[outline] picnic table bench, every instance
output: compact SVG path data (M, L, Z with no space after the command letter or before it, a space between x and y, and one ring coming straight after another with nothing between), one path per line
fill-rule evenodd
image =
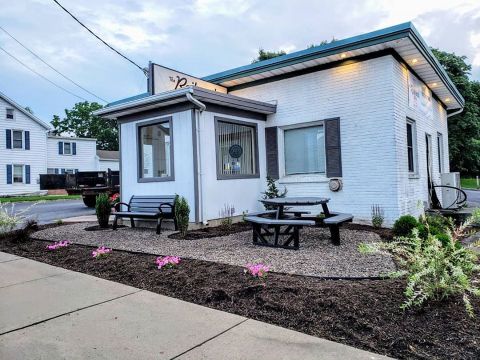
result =
M163 219L173 219L175 228L176 231L178 229L175 214L175 201L176 195L141 196L133 195L128 203L121 202L116 205L116 209L114 221L112 226L113 230L117 230L117 223L119 218L130 218L131 226L133 229L135 226L134 219L157 219L156 233L160 234ZM127 211L120 211L122 205L127 207Z

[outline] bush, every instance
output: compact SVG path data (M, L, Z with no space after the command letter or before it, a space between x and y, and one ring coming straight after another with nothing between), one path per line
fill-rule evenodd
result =
M472 213L471 216L471 221L472 225L476 226L480 226L480 208L475 208Z
M175 199L175 217L177 224L178 229L182 238L186 236L189 224L189 219L190 209L187 201L184 197L180 197L177 195Z
M418 227L419 223L416 218L410 215L404 215L395 221L393 228L393 232L395 236L402 237L408 237L412 235L412 230Z
M477 255L472 251L460 245L456 238L445 234L433 235L429 234L426 239L420 238L416 229L411 237L401 237L390 243L362 244L359 250L363 252L372 252L382 250L387 250L396 256L404 270L390 275L395 277L407 275L407 284L405 292L406 300L402 306L404 308L421 305L430 300L440 301L455 295L462 296L467 313L473 317L473 309L469 296L480 296L480 289L476 284L474 280L480 270ZM462 234L462 229L453 231L453 234Z
M379 205L372 205L372 217L371 222L372 220L372 226L375 228L381 228L382 224L383 226L384 218L384 212L383 208Z
M281 197L285 197L287 193L287 189L285 187L283 192L280 192L280 191L277 186L275 180L268 176L267 175L266 181L267 179L267 188L265 192L261 194L263 194L262 199L271 199ZM276 209L276 207L269 205L264 205L265 209L268 210L272 210Z
M431 228L435 228L439 231L443 233L446 233L453 230L455 226L453 220L450 218L437 214L439 215L429 215L423 216L420 218L420 222L427 225Z
M233 222L233 217L235 213L235 207L227 204L225 204L223 209L220 210L219 214L220 218L221 226L227 229L231 229Z
M96 199L96 203L95 206L97 219L100 227L103 228L108 228L109 218L111 214L111 207L112 207L108 194L104 193L97 195Z

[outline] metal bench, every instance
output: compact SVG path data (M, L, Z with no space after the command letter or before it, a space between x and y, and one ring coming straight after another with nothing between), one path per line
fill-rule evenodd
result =
M323 219L323 223L329 227L331 235L331 240L334 245L340 245L340 236L339 229L342 224L346 222L350 222L354 219L352 214L340 213L336 214L336 215Z
M114 214L115 216L112 228L116 231L118 218L130 218L131 226L133 229L135 226L134 219L157 219L156 233L160 235L162 222L165 219L173 219L176 231L178 229L175 214L175 201L176 195L140 196L133 195L128 203L121 202L116 205L116 210L120 210L122 205L127 206L127 211L116 211Z
M246 217L245 216L245 221L252 224L253 232L253 243L257 245L286 248L287 249L299 249L299 229L305 226L314 226L316 221L299 219L278 219L251 215ZM279 244L279 236L288 236L286 240L281 244ZM277 213L274 209L273 211L264 212L259 214L268 214ZM266 236L273 238L273 243L267 240ZM281 227L286 225L286 229L282 231ZM293 241L293 246L289 244ZM271 231L272 227L275 231Z

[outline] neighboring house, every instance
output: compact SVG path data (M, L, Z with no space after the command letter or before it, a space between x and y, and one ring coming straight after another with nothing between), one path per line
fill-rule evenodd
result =
M31 193L39 191L39 175L45 172L47 163L45 154L47 146L46 133L50 128L48 125L27 111L24 108L2 93L0 93L0 195Z
M289 196L318 196L331 198L330 208L336 211L354 213L356 221L370 221L372 204L378 204L385 210L386 224L390 225L402 214L418 215L429 201L429 178L440 184L440 174L449 172L447 117L463 109L464 99L412 24L407 23L226 71L193 81L196 85L168 91L168 69L151 65L149 94L114 103L96 112L101 117L118 119L120 127L121 195L127 201L131 195L179 194L186 197L191 207L190 222L203 223L220 217L220 211L226 204L235 207L236 215L261 209L260 199L267 175L277 179L280 187L287 187ZM167 74L162 80L159 74Z
M58 136L49 134L47 138L47 174L55 174L74 173L80 171L94 171L98 170L98 162L96 152L96 139L90 138L83 138L63 136Z
M98 162L97 170L102 171L108 171L108 169L116 171L119 170L119 152L117 151L98 150L96 151Z

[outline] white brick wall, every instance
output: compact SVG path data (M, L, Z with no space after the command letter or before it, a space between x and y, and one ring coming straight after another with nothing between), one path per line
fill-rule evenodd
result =
M344 190L332 193L328 187L328 179L323 175L295 176L281 176L279 182L287 187L290 195L313 195L331 197L330 208L337 211L354 213L356 221L370 221L372 204L380 204L384 209L388 226L402 214L409 213L418 214L417 203L427 200L426 160L424 143L425 131L431 132L435 175L438 179L436 140L437 130L443 134L445 159L448 159L448 141L445 112L436 102L433 122L429 121L408 109L408 92L406 72L392 56L383 57L239 90L231 94L262 101L277 100L277 114L269 115L266 126L283 126L335 117L340 117ZM408 178L406 143L406 119L407 115L417 121L419 178L414 180ZM279 138L280 163L283 164L283 147ZM448 171L448 160L443 165Z

